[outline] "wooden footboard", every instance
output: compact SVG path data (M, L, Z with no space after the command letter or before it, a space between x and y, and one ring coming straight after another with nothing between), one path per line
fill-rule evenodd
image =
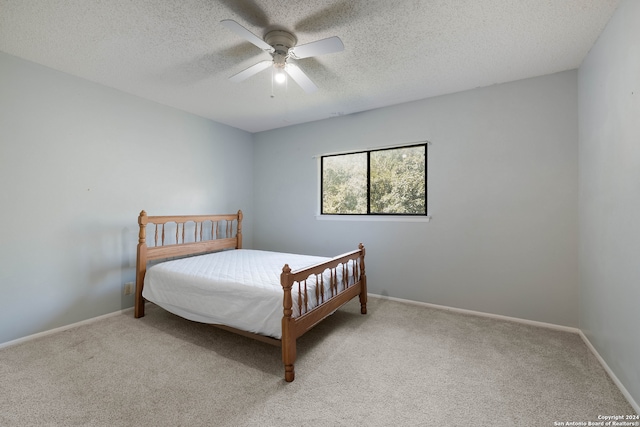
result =
M366 314L367 292L364 257L366 251L361 242L358 250L346 253L330 260L316 265L293 271L286 264L283 268L281 276L281 283L284 291L282 329L282 356L285 367L285 380L290 383L295 377L294 364L296 357L296 339L302 335L354 297L359 296L361 308L361 314ZM315 283L315 295L319 305L309 309L307 302L311 299L308 294L307 281L311 278ZM330 280L327 285L330 289L330 297L326 299L322 298L325 286L323 275L328 269L330 273ZM294 304L296 303L300 316L292 317ZM296 287L297 301L293 302L292 291ZM338 269L342 269L342 275L338 274Z
M359 249L343 254L321 263L294 271L287 264L282 268L281 283L283 290L283 303L282 336L280 340L239 330L223 325L216 326L273 344L281 345L283 363L285 367L285 380L290 383L295 378L294 365L296 357L296 339L353 298L359 296L362 314L366 314L367 290L364 258L365 254L364 246L360 244ZM240 249L242 245L242 213L222 215L176 216L149 216L143 210L138 217L139 237L137 252L135 307L135 318L144 316L145 301L142 294L148 261L181 257L218 251L228 249ZM153 244L147 244L147 229L153 231ZM314 286L307 286L307 281L312 281ZM294 308L299 315L294 316ZM317 305L309 303L316 300ZM328 271L329 280L325 280Z

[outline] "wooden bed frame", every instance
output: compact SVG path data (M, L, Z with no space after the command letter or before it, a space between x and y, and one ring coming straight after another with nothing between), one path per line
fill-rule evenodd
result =
M283 267L280 279L283 291L282 339L277 339L244 331L224 325L214 326L281 347L286 381L291 382L295 377L294 364L296 357L296 340L306 332L343 305L358 295L362 314L366 314L367 292L364 257L366 248L360 243L359 249L335 257L325 262L294 271L289 268L288 264ZM242 249L242 213L219 215L149 216L143 209L138 217L139 231L139 242L137 246L136 284L135 303L135 318L144 317L145 301L142 294L148 261L182 257L230 249ZM307 306L308 299L306 280L313 275L320 284L316 289L316 298L320 303L312 309ZM146 242L146 232L149 224L155 225L154 245L149 247ZM339 268L352 274L352 281L348 279L349 274L343 274L345 280L339 284L344 288L338 291L337 274ZM322 273L329 269L331 273L330 283L325 284ZM166 224L170 224L172 238L166 238L165 229ZM331 296L325 299L323 290L326 284L329 288ZM292 317L294 304L296 303L300 316ZM296 302L292 296L292 289L298 289ZM190 227L187 235L185 226Z

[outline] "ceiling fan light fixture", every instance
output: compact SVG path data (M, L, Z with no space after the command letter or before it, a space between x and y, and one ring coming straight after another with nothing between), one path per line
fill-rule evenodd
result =
M279 84L282 84L286 82L286 75L283 68L277 67L275 67L274 77L274 81Z

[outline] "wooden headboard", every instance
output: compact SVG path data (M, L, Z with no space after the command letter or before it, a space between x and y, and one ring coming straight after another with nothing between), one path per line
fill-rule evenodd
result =
M242 245L242 220L243 216L240 210L235 214L207 215L163 216L150 216L143 210L138 217L139 231L139 242L137 246L135 311L135 318L144 317L144 300L142 293L148 261L162 259L180 257L229 249L240 249ZM149 228L153 230L152 245L148 245L146 235Z

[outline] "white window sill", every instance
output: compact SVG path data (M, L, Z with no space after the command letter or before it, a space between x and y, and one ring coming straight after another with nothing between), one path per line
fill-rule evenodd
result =
M432 216L412 216L374 215L324 215L316 214L316 220L337 221L364 221L399 222L429 222Z

